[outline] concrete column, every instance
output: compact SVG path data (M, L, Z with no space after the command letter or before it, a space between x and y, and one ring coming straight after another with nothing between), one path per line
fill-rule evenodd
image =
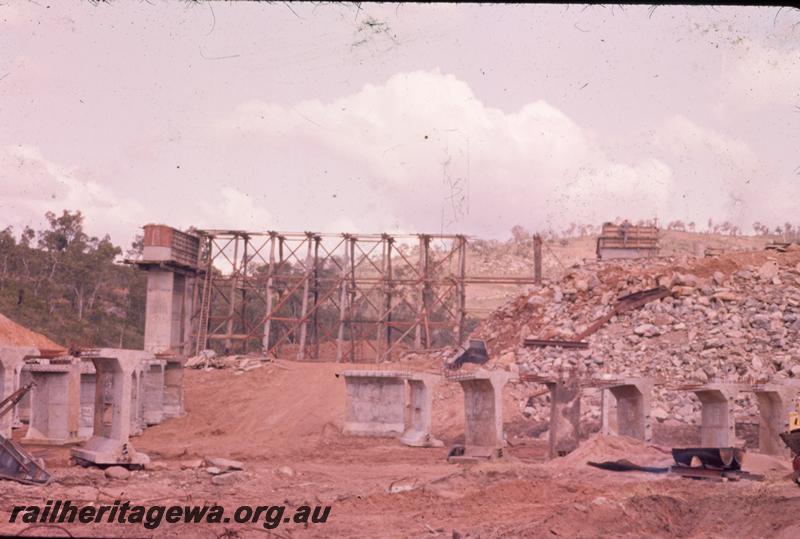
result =
M502 449L505 444L503 430L502 389L512 376L507 371L491 371L479 370L471 374L458 376L453 379L461 384L465 400L465 433L464 458L494 458L502 456Z
M24 365L24 358L28 356L38 356L39 353L37 349L30 347L0 347L0 401L8 397L19 388L21 372ZM19 403L13 413L9 413L0 418L0 435L10 439L11 436L11 429L15 419L18 417Z
M580 401L581 391L577 384L559 380L545 383L550 390L551 406L549 429L549 454L551 458L565 455L577 448L579 444L581 411L580 410Z
M734 400L738 393L738 387L732 384L723 384L715 383L689 389L700 399L702 407L701 414L701 447L732 447L735 442L735 423L733 409Z
M146 426L158 424L163 420L164 412L165 380L165 360L151 360L146 362L146 367L144 371L143 396L143 418Z
M343 433L351 435L395 437L402 435L405 429L404 419L405 415L405 373L394 371L357 371L351 370L340 373L345 379L347 397Z
M79 430L79 436L83 439L87 439L92 436L93 431L96 385L96 373L94 365L92 361L87 359L82 359L80 366L80 407Z
M190 315L186 307L192 302L188 297L186 277L182 274L167 270L152 267L147 270L146 317L145 322L144 349L149 352L158 353L172 353L183 354L184 332L189 323L184 319Z
M649 442L652 438L650 418L650 403L653 384L651 379L643 378L629 378L612 382L603 388L604 395L610 392L616 402L617 434ZM609 412L608 408L610 399L604 398L602 412L604 420ZM606 421L601 433L605 435L611 433Z
M81 461L104 465L109 464L145 464L150 461L146 454L136 452L129 440L131 432L132 417L135 413L133 406L133 392L134 374L142 361L142 351L102 349L96 352L91 356L96 372L95 414L93 424L93 436L79 447L71 449L72 456Z
M769 384L762 386L758 386L753 389L757 399L759 414L759 451L765 454L788 457L790 452L778 435L788 429L788 413L795 411L795 400L800 389L796 386Z
M184 399L184 386L183 382L185 358L176 357L166 359L164 369L163 415L164 418L176 417L180 417L185 414Z
M410 373L407 379L410 390L410 411L409 424L400 440L405 445L420 447L443 447L443 442L433 437L431 430L431 418L433 395L433 390L441 377L437 375L421 373Z
M29 443L61 445L80 441L79 432L80 404L80 363L75 357L61 360L51 360L49 364L28 365L28 369L35 385L30 392L31 404L28 430L22 442Z

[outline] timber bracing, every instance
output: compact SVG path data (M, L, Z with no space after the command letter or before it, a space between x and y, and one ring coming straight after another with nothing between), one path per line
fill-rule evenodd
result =
M468 237L461 235L322 234L311 232L297 233L204 230L194 232L201 237L200 276L194 283L190 344L195 352L215 347L229 353L263 352L270 355L302 359L335 357L339 361L384 361L399 351L436 347L463 341L466 336L467 286L471 284L525 285L534 283L532 278L492 276L470 277L466 275Z

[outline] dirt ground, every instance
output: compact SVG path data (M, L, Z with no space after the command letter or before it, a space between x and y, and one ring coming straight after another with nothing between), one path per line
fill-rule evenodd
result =
M442 383L434 401L434 433L446 442L444 448L410 448L393 439L343 437L340 433L344 410L344 383L334 375L348 365L280 361L240 375L228 370L186 372L186 416L150 428L131 441L138 450L148 453L158 469L137 470L127 479L107 479L102 470L71 465L65 448L28 447L45 459L56 480L48 486L29 486L0 481L0 534L107 537L427 537L605 537L800 537L800 490L787 477L789 463L750 453L744 468L767 475L766 481L712 482L637 472L608 472L589 467L585 461L625 458L644 465L664 465L671 460L668 454L630 439L592 437L566 458L546 462L546 440L524 435L529 429L511 398L507 399L506 422L510 446L502 461L465 465L447 464L447 448L463 433L463 396L457 384ZM237 505L331 505L328 522L306 526L288 523L269 531L259 524L164 524L152 531L135 524L75 524L60 528L28 528L28 524L8 522L12 505L44 504L45 500L67 498L76 503L110 504L119 499L147 505L221 504L231 513ZM241 461L245 468L236 483L213 485L210 474L191 460L223 456Z

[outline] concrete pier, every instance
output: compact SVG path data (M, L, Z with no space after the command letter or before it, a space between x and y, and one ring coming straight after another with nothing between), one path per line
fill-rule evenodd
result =
M433 437L431 429L431 418L432 412L433 390L441 376L425 373L409 373L407 377L410 393L409 399L410 403L410 410L408 426L399 441L406 445L418 447L443 447L443 442Z
M701 419L701 447L732 447L735 443L735 425L733 409L734 400L739 391L739 387L733 384L714 383L701 386L695 386L687 388L695 394L702 404Z
M778 435L788 429L788 416L790 412L796 411L795 401L800 391L800 387L793 385L768 384L754 387L753 391L756 395L759 412L759 452L770 455L789 457L790 452Z
M29 443L61 445L80 441L79 427L80 409L80 360L71 357L52 360L47 363L26 365L34 385L30 393L30 413L28 429L22 442Z
M136 262L139 267L147 272L147 285L144 350L155 353L170 353L185 357L190 352L190 345L188 341L191 330L192 292L197 273L197 266L200 249L200 237L163 225L149 224L144 226L142 259Z
M31 347L0 347L0 401L8 397L20 387L20 379L25 357L30 356L38 356L38 349ZM11 429L14 422L18 417L16 410L19 406L18 404L14 413L10 413L0 418L0 435L10 439L11 436Z
M606 384L601 383L600 388L605 393L602 402L602 409L601 413L602 421L601 431L604 435L612 433L609 424L609 411L611 399L607 398L607 394L611 394L616 402L616 414L617 434L634 438L648 442L652 439L650 416L650 406L653 383L651 379L645 378L627 378L623 379L610 381Z
M83 461L98 464L129 464L140 465L149 462L147 455L137 452L129 441L135 414L134 403L134 386L136 382L135 371L139 369L143 359L141 351L107 349L100 349L84 355L93 361L96 372L95 412L92 437L80 446L72 449L72 456Z
M550 391L551 405L549 429L549 456L552 458L566 455L578 447L580 434L581 401L580 403L581 392L580 387L575 383L570 381L556 380L544 382Z
M396 371L385 371L350 370L339 373L345 380L347 396L343 433L351 435L394 437L402 435L405 430L405 378L407 373Z
M505 445L503 427L502 390L505 385L512 377L511 373L504 371L491 371L479 370L471 374L457 376L448 379L459 382L464 392L465 412L465 430L464 459L485 458L496 458L502 456L502 450Z
M191 297L192 278L177 272L152 267L147 270L147 284L145 334L145 350L156 353L166 353L170 352L182 354L186 338L189 333L188 321L189 317Z

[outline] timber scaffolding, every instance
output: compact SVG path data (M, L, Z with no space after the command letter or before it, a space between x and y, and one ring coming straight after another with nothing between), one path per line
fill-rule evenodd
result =
M505 276L466 276L468 236L425 234L406 235L251 232L231 230L194 230L200 240L187 349L199 354L212 341L222 342L228 353L258 350L277 357L280 350L302 359L335 356L337 361L388 360L396 352L411 349L418 350L462 342L467 334L466 286L479 284L518 285L534 284L534 278ZM412 244L417 244L417 253L410 253Z

